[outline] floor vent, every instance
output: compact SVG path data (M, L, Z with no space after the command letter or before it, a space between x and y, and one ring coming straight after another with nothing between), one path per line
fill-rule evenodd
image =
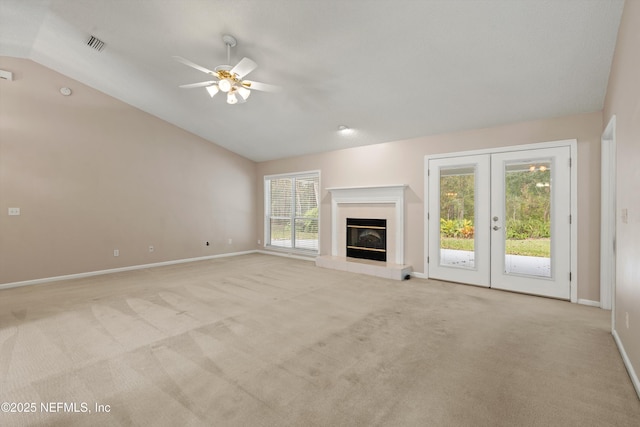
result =
M105 43L99 39L92 35L89 39L87 43L87 45L94 49L101 52L104 47Z

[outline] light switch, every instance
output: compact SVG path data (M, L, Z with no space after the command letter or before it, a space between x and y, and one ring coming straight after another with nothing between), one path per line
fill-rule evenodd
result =
M9 208L8 209L8 215L12 216L16 216L20 215L20 208L11 207Z

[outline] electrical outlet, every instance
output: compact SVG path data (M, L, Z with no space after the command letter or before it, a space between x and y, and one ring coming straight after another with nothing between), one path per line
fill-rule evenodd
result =
M259 238L257 241L258 246L259 245L261 244L261 240Z
M154 246L150 245L148 248L148 249L150 253L153 252L154 252Z
M113 253L114 257L118 257L119 255L119 249L114 249Z
M627 312L625 312L625 318L626 328L629 329L629 313Z

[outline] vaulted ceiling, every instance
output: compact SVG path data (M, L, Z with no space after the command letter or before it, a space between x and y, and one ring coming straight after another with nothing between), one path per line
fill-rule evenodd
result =
M514 122L601 110L624 1L618 0L135 0L1 0L0 5L0 55L27 58L77 80L255 161L266 160ZM254 92L245 104L228 105L224 96L210 97L204 88L180 89L181 84L210 80L208 76L171 59L179 55L211 70L228 61L222 35L231 33L239 42L231 51L231 66L247 56L259 65L247 78L283 87L279 93ZM91 34L106 43L100 53L86 45ZM352 133L338 132L338 125L350 126Z

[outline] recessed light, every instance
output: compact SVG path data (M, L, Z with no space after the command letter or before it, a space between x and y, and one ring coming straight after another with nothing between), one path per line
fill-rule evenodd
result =
M345 136L354 134L356 132L348 126L346 125L342 125L338 126L338 133Z
M351 128L345 125L339 125L338 127L338 131L341 135L348 136L352 135L355 131Z

